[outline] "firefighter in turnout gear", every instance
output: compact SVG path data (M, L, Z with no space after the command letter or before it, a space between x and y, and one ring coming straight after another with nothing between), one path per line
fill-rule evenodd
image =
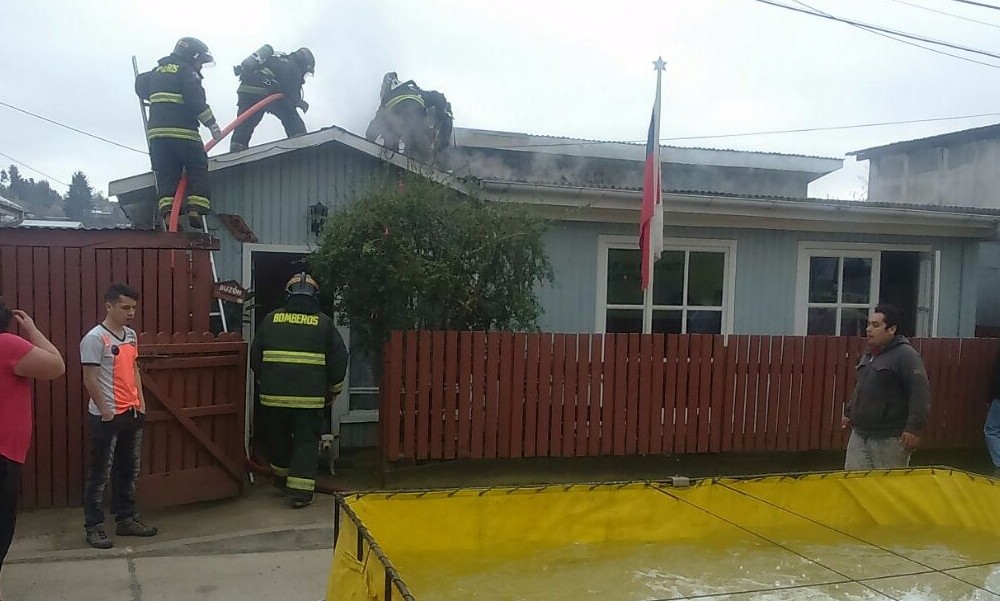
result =
M312 277L303 272L292 277L286 286L287 300L285 306L268 314L259 327L251 346L251 367L255 373L268 431L267 442L270 466L275 485L284 490L294 508L305 507L312 502L318 465L318 447L325 415L344 384L348 358L346 347L331 318L321 311L317 297L318 286Z
M171 54L159 60L156 68L137 77L135 86L137 95L149 104L148 138L152 170L155 175L158 198L158 212L165 217L169 214L182 174L187 171L187 195L184 209L191 219L193 227L200 227L200 216L210 211L207 156L199 132L199 122L210 130L214 139L222 139L222 133L214 115L206 100L201 71L203 66L215 64L212 55L204 43L194 38L184 37L179 40Z
M426 103L421 90L412 80L401 82L394 71L384 74L380 92L380 105L366 132L366 138L374 142L381 136L383 145L393 151L398 151L400 141L404 143L406 155L417 160L427 160L430 155L433 142L431 129L428 125Z
M265 109L254 114L236 128L233 135L230 150L234 152L247 149L254 130L261 120L265 111L279 117L288 138L306 134L306 127L297 109L307 112L309 105L303 98L303 87L306 77L314 74L315 60L309 48L301 48L289 54L274 53L269 45L265 45L233 69L241 79L238 89L238 114L241 115L259 101L274 93L283 93L284 97L268 105Z

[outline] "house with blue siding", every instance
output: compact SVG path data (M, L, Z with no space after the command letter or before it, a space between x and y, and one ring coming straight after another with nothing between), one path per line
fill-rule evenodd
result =
M973 336L975 324L979 243L996 238L1000 210L807 198L809 183L841 167L841 159L721 149L662 147L666 247L646 292L639 287L638 221L645 151L642 145L457 128L454 148L437 171L334 126L294 138L210 158L213 208L222 218L212 228L222 247L216 254L219 280L235 280L254 291L256 319L283 302L283 285L318 241L315 225L371 188L397 179L402 172L415 172L489 200L539 208L551 222L545 243L556 278L539 288L542 330L566 332L629 332L860 335L871 307L881 299L902 306L910 316L902 331L921 336ZM353 355L348 376L349 401L334 408L343 446L371 446L376 438L377 388L365 361ZM111 181L109 188L136 227L152 227L155 198L151 173ZM255 317L250 317L243 333L251 338Z

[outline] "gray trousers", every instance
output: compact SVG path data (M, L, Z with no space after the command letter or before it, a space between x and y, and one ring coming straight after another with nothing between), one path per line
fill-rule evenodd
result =
M844 469L848 471L860 470L903 468L908 467L911 453L905 450L900 437L871 437L860 434L856 431L852 431L847 448Z

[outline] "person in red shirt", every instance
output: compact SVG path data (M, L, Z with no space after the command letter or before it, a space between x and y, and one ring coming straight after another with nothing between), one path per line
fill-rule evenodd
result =
M23 311L10 309L0 297L0 569L12 541L16 517L22 465L26 459L32 431L32 417L31 378L50 380L60 377L65 371L65 363L59 351L38 329L29 315ZM8 332L11 323L16 323L24 337Z

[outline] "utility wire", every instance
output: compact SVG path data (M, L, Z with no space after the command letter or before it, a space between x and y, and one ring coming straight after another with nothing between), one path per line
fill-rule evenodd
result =
M967 17L945 11L923 6L918 4L909 2L905 0L890 0L890 1L910 6L914 8L947 16L962 20L1000 29L1000 24L996 24Z
M885 38L925 50L938 54L981 65L993 68L1000 68L1000 65L994 64L951 53L903 39L895 35L884 33L877 28L851 23L847 23L854 27ZM834 18L833 16L807 4L798 0L792 0L797 4L809 9L821 16Z
M49 118L37 114L2 101L0 101L0 105L7 107L14 110L42 120L47 122L84 135L107 143L115 146L145 155L148 155L147 151L128 146L88 132L79 129Z
M771 0L754 0L760 3L812 16L818 17L885 33L909 39L942 46L962 51L985 56L996 59L1000 59L1000 54L964 46L941 40L930 38L892 29L840 17L818 11L799 8Z
M4 153L0 152L0 156L4 157L15 163L16 163L34 172L43 176L49 180L53 181L69 188L69 184L55 178L11 156Z
M969 5L996 10L1000 10L1000 6L972 1L973 0L953 0L953 1Z

